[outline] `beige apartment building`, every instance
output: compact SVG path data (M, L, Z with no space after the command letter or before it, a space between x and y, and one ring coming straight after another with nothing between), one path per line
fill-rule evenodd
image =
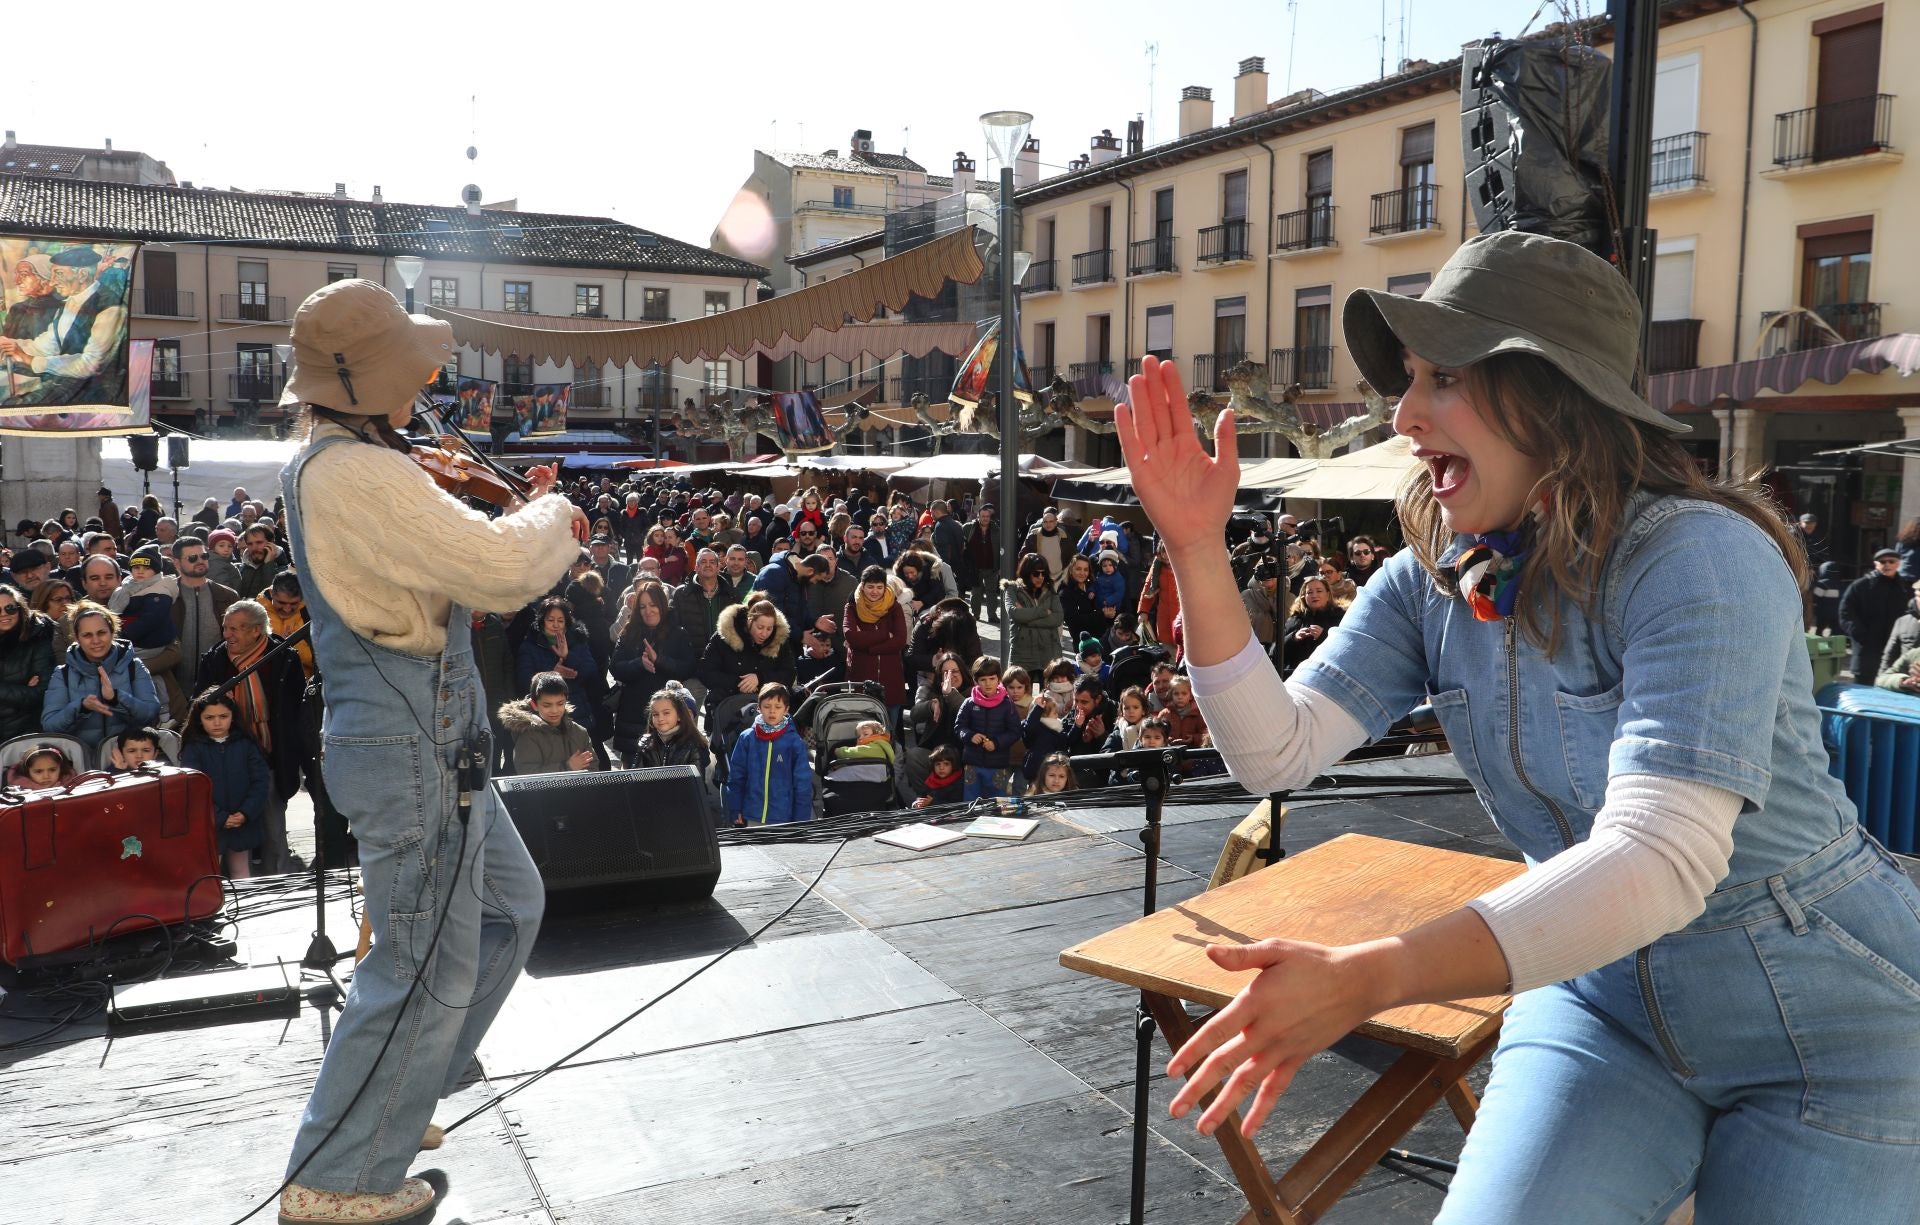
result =
M309 293L335 280L364 276L404 297L408 293L395 259L411 255L425 260L413 290L416 309L437 306L540 316L573 316L669 323L757 302L765 268L607 218L526 212L497 207L416 205L349 198L342 185L332 194L248 192L102 182L11 171L0 173L0 232L143 243L131 287L132 337L154 339L153 411L156 418L208 430L228 420L274 422L286 373L283 353L293 312ZM533 384L571 384L571 423L633 429L652 415L739 385L742 369L738 360L582 369L462 348L451 374L497 380L510 389Z
M1783 500L1827 519L1840 557L1860 555L1920 512L1920 461L1835 459L1819 453L1865 442L1920 434L1920 387L1871 359L1833 384L1798 377L1781 355L1920 330L1920 252L1895 203L1920 199L1920 179L1901 151L1920 127L1915 101L1886 91L1920 45L1920 9L1831 0L1681 0L1664 10L1654 118L1652 225L1659 234L1648 372L1698 372L1674 412L1695 425L1688 444L1708 463L1770 470ZM1021 294L1026 355L1038 382L1062 373L1088 398L1108 397L1146 353L1176 361L1190 385L1219 387L1224 370L1243 357L1267 363L1273 383L1299 382L1308 416L1330 423L1360 411L1359 376L1339 336L1339 305L1362 285L1417 295L1461 240L1477 232L1463 186L1459 61L1414 64L1377 82L1329 96L1308 90L1273 101L1262 59L1241 61L1225 108L1204 85L1182 91L1177 139L1132 153L1106 132L1091 140L1085 166L1020 190L1023 243L1035 256ZM1110 438L1069 436L1068 458L1118 463Z

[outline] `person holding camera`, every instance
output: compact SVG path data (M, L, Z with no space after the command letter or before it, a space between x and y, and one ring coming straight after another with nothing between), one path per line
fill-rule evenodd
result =
M1197 437L1175 367L1147 357L1115 422L1138 498L1164 537L1181 579L1192 676L1211 732L1236 778L1255 795L1300 785L1428 700L1499 831L1527 855L1528 871L1451 912L1376 940L1336 947L1283 938L1207 949L1220 969L1252 976L1169 1062L1177 1118L1217 1090L1198 1123L1209 1134L1251 1099L1242 1128L1257 1130L1306 1061L1386 1008L1510 994L1490 1078L1437 1225L1611 1225L1663 1221L1691 1194L1701 1221L1920 1220L1920 992L1920 888L1859 824L1841 782L1829 774L1800 619L1804 553L1761 488L1704 474L1675 436L1686 430L1636 391L1643 311L1620 270L1574 243L1500 230L1464 242L1419 299L1357 289L1344 303L1345 340L1362 376L1397 403L1393 421L1418 463L1396 506L1409 545L1368 584L1341 625L1287 681L1274 677L1253 640L1220 541L1239 478L1234 413L1222 412L1211 457Z

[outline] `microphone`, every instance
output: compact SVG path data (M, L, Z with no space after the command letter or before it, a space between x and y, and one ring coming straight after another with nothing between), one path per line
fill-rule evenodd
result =
M1111 753L1073 756L1072 763L1076 768L1084 767L1092 769L1119 770L1138 769L1161 763L1173 768L1185 761L1220 761L1219 749L1202 748L1176 744L1158 748L1139 748Z

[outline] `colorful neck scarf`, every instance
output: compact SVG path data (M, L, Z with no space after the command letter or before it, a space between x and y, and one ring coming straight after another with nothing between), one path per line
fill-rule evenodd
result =
M971 692L971 699L976 706L987 708L995 708L1007 699L1007 693L1004 687L997 688L991 698L983 693L979 686L975 685Z
M1478 621L1498 622L1512 615L1517 601L1520 577L1533 548L1532 521L1520 529L1475 535L1472 542L1457 557L1452 567L1457 588Z

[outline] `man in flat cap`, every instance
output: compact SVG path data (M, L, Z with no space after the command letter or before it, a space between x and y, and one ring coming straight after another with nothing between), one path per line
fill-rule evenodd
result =
M50 256L52 284L62 301L61 310L43 330L28 339L0 335L0 357L10 366L7 403L58 405L123 403L127 393L125 344L127 309L98 292L99 251L89 245L75 245ZM31 389L14 380L27 373L38 378Z

